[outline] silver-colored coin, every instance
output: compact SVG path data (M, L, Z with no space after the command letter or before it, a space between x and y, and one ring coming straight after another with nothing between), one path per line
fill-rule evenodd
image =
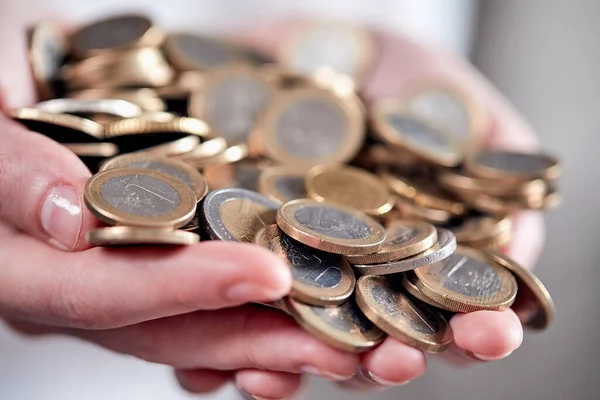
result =
M116 99L53 99L36 104L36 108L52 113L63 114L61 113L74 114L104 114L116 116L122 118L132 118L141 116L143 112L139 106L129 101Z
M167 40L167 55L172 54L172 58L177 58L182 65L188 69L205 70L224 65L231 64L241 59L242 55L229 45L224 42L219 41L209 37L191 34L182 33L169 36Z
M346 332L353 332L358 331L362 333L367 332L374 328L374 324L363 315L359 308L355 305L353 301L348 301L339 306L333 307L329 307L311 306L310 308L313 313L329 325L339 330Z
M264 109L270 102L272 97L270 89L259 79L249 74L239 73L222 82L211 89L205 96L206 119L210 122L211 128L224 138L232 145L246 142L251 131L254 127L258 118Z
M392 127L399 132L401 139L410 145L424 152L431 153L454 154L456 150L452 142L435 130L417 119L407 114L392 113L387 115L387 120Z
M372 234L371 229L368 224L339 209L320 204L313 206L304 206L297 209L294 215L296 219L300 224L317 233L339 239L347 239L354 240L366 238Z
M285 202L297 199L305 198L307 195L305 187L305 181L303 177L287 176L280 176L275 183L275 187L279 194L284 197L283 202Z
M408 104L409 109L417 115L429 121L435 126L442 127L454 137L463 141L468 139L470 134L470 121L468 111L463 103L457 97L446 91L434 90L428 90L417 94Z
M453 233L446 229L438 227L438 243L431 248L414 256L399 260L385 263L364 265L353 265L353 268L358 272L364 275L383 275L404 272L435 263L448 258L456 251L457 246L456 239Z
M164 164L158 161L150 160L139 160L128 163L127 168L137 168L148 169L164 173L175 178L180 180L187 184L188 186L193 187L193 185L190 177L182 170L169 165Z
M488 150L480 153L476 156L474 160L477 164L503 172L516 173L521 173L529 175L543 175L545 171L557 165L553 160L543 155L537 154L530 154L499 150Z
M311 98L313 99L303 99L289 104L287 108L282 112L276 127L275 137L280 146L287 152L295 157L303 159L325 159L339 151L347 139L347 118L340 108L325 99Z
M79 51L87 52L97 50L104 50L124 48L129 47L143 37L152 26L151 21L144 17L133 15L125 15L96 22L83 28L74 34L72 40L73 47Z
M181 200L177 190L166 182L150 176L136 175L124 175L113 177L101 185L101 196L108 204L115 208L136 216L153 217L166 214L176 209Z
M227 188L213 191L206 196L202 206L202 220L206 231L212 240L241 241L252 242L255 233L261 228L275 223L275 216L279 206L268 198L260 194L249 190L237 188Z

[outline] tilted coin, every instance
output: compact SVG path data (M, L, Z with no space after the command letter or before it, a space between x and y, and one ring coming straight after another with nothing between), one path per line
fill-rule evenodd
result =
M492 247L496 248L507 243L511 236L512 222L510 218L506 217L497 217L486 215L469 215L452 221L447 227L455 234L458 243L467 245L476 248Z
M375 104L372 109L372 117L374 128L374 133L382 140L427 162L442 166L451 167L457 166L462 160L463 156L462 145L443 131L429 125L428 121L412 114L398 101L386 100Z
M413 256L402 259L384 263L370 264L352 264L353 268L359 273L365 275L382 275L393 274L412 270L432 264L451 257L456 250L457 246L455 237L449 230L437 227L437 232L438 242L428 249Z
M364 316L352 299L338 306L324 307L304 304L289 297L285 297L285 308L294 318L302 328L333 347L345 351L357 353L364 352L376 346L387 336Z
M288 202L281 206L277 214L277 223L281 230L293 238L311 247L336 254L367 254L376 252L380 250L385 239L385 229L373 219L358 211L345 207L329 203L321 203L314 200L302 199Z
M324 252L305 245L282 233L275 236L270 242L269 247L276 255L290 266L293 280L292 289L289 295L295 299L307 304L325 306L338 305L346 301L353 293L355 282L355 276L348 262L340 255Z
M225 42L215 38L188 33L176 33L168 36L165 41L164 46L164 50L167 57L174 66L181 71L196 70L206 70L221 66L242 62L246 60L245 55L233 46Z
M202 215L204 227L212 239L253 243L255 234L263 227L274 224L278 206L267 198L253 191L237 188L229 188L212 191L208 194L202 205Z
M354 167L344 166L315 166L306 175L305 182L308 194L312 198L321 202L325 201L356 209L372 216L380 216L391 210L395 201L385 183L378 177L368 172Z
M508 308L513 304L517 291L517 282L509 271L492 260L481 251L459 246L454 254L444 260L414 270L416 278L415 284L424 295L452 310L459 312L470 312L478 310L502 310Z
M197 207L196 212L191 220L185 225L179 228L179 230L190 232L196 232L200 229L201 221L201 207Z
M545 195L547 191L547 184L541 179L536 179L515 184L515 183L502 184L496 180L492 180L470 176L464 172L460 171L441 171L439 175L438 180L442 187L458 195L468 198L483 194L504 198L519 198L540 197Z
M538 330L544 330L552 323L555 313L555 306L549 292L540 280L530 271L526 269L508 257L496 251L486 251L486 255L495 262L512 272L516 279L518 284L518 290L515 302L512 307L518 316L523 325L531 329Z
M186 152L176 155L177 158L191 165L202 162L202 160L208 159L217 156L227 150L227 144L224 138L213 138L203 142Z
M89 119L69 114L56 114L34 108L21 108L8 111L8 115L28 128L28 129L45 135L52 139L61 143L83 143L96 142L104 138L104 126Z
M192 94L189 107L189 115L206 121L215 134L226 139L228 144L232 145L246 142L257 121L274 96L276 90L275 86L262 75L259 70L251 66L231 65L207 72L206 82L201 91L197 91Z
M282 92L267 108L253 136L259 136L260 145L257 145L266 156L281 164L289 164L306 167L322 164L342 163L350 160L357 154L363 142L365 134L363 111L358 100L353 97L342 99L328 90L312 88L303 88Z
M290 166L281 165L265 168L260 175L258 185L259 192L265 195L280 205L292 200L301 199L307 197L304 180L305 182L306 169Z
M536 179L554 180L561 176L561 168L558 160L548 154L540 153L526 153L504 150L490 150L481 151L465 160L465 167L466 171L476 176L484 178L502 180L513 182L519 182Z
M453 312L452 310L448 309L443 305L434 301L423 294L419 289L414 282L416 279L413 271L409 271L403 274L402 281L402 285L405 290L412 296L423 302L428 304L439 309L448 311Z
M453 340L452 331L444 318L438 311L426 304L408 296L396 285L386 278L378 276L363 276L358 280L356 290L356 302L363 313L379 328L392 337L412 347L431 353L437 353L446 349Z
M115 226L95 229L86 232L86 240L90 245L107 247L112 246L152 245L191 245L197 243L200 239L198 235L194 233L178 230L172 230L157 228L144 228L124 226Z
M93 88L95 89L87 89L69 92L66 94L68 98L89 100L110 99L118 99L128 101L137 105L145 112L160 112L166 110L166 106L163 100L159 98L155 90L151 88L141 88L137 89L133 88L129 89Z
M350 262L354 264L360 264L383 263L407 258L423 252L431 248L437 243L438 239L437 230L433 225L423 221L411 220L402 220L389 223L386 226L386 239L383 244L382 249L376 253L361 255L346 255L345 258Z
M122 118L131 118L141 116L143 111L138 105L128 101L119 99L73 99L66 98L62 99L53 99L38 103L35 107L41 110L53 113L62 114L105 114Z
M118 154L119 150L117 146L111 143L65 143L64 146L71 151L77 155L81 157L112 157Z
M394 209L383 217L384 221L388 222L400 219L419 219L434 224L446 224L453 216L450 212L443 210L439 210L414 204L402 198L397 197L395 202Z
M164 173L183 182L193 190L196 197L197 202L200 202L206 195L208 191L208 183L202 174L182 161L142 153L132 154L126 154L115 157L104 162L100 167L100 171L127 168L136 168L147 169Z
M104 222L111 225L122 225L153 228L175 228L183 226L192 219L196 211L196 198L192 189L182 181L159 172L146 169L130 168L103 171L91 177L87 183L84 196L85 203L94 215Z
M142 152L159 156L179 156L183 154L187 153L193 150L199 146L201 141L200 137L193 135L189 135L179 139L177 139L166 143L148 147L137 151Z
M143 16L131 14L129 15L123 15L100 20L83 27L73 34L71 41L72 48L78 57L85 57L105 51L110 50L119 50L149 46L156 46L163 40L163 34L152 23L149 19Z
M257 231L253 239L253 243L269 250L270 241L280 234L280 230L276 224L272 224L261 228Z
M212 156L200 158L196 158L186 161L198 169L203 169L207 167L212 166L231 164L245 159L248 155L248 147L244 144L239 144L228 147L224 150ZM215 138L214 140L223 138Z
M262 172L267 166L264 162L252 160L245 160L230 164L214 165L205 167L203 172L211 189L216 189L237 187L254 191L258 191L258 184L259 178Z
M67 50L68 46L65 34L62 30L59 25L51 21L43 21L36 24L27 31L29 63L39 99L49 99L54 97L57 93L57 82L60 78L60 70L67 54Z

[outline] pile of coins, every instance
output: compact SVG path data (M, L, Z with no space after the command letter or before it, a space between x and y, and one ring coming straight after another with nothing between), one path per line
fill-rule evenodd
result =
M553 320L554 308L550 294L534 275L498 251L511 240L511 215L518 210L553 208L561 201L555 185L561 170L557 160L546 154L481 149L482 140L491 126L484 109L465 92L446 82L420 84L402 96L365 105L359 93L376 60L377 49L366 29L330 20L301 26L275 61L231 42L189 33L166 34L143 15L125 15L94 22L68 36L49 20L39 23L29 31L30 64L42 102L32 107L9 111L12 117L34 131L58 141L80 157L94 173L85 190L85 204L107 226L87 233L92 245L186 245L209 239L253 243L273 251L291 267L294 287L286 298L266 305L288 312L304 329L337 348L357 353L373 348L388 335L426 352L442 352L453 341L447 319L455 313L513 308L525 326L542 331Z

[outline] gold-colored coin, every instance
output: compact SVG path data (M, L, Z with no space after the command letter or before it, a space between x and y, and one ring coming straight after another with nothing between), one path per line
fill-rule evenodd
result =
M258 185L259 192L265 195L275 202L280 205L292 200L306 198L307 196L305 185L305 177L307 170L305 169L292 166L273 166L264 169L261 174Z
M198 206L196 212L191 220L185 225L179 228L180 230L190 232L197 232L200 228L201 219L200 214L201 210Z
M503 184L495 180L473 177L459 171L441 171L438 178L441 186L454 193L463 197L473 197L482 194L503 198L528 198L533 197L538 198L544 196L547 190L547 185L543 180L539 179L531 180L516 184Z
M69 98L90 100L101 99L119 99L131 102L139 106L144 112L160 112L166 110L166 105L164 101L158 97L156 90L150 88L132 89L127 89L95 88L68 92L67 95Z
M269 249L290 266L293 280L290 296L297 300L307 304L326 306L338 305L344 303L353 293L356 280L352 268L342 256L321 251L305 245L282 233L278 233L270 242Z
M517 282L510 272L492 260L481 251L461 246L458 247L455 253L441 262L415 269L414 272L417 279L414 283L424 295L447 308L456 312L470 312L478 310L502 310L508 308L513 304L517 291Z
M41 133L61 143L74 143L95 142L104 138L104 126L89 119L68 114L56 114L34 108L21 108L8 111L8 115L25 126L29 129L35 132Z
M212 158L221 154L227 150L227 145L225 139L221 138L213 138L201 143L197 146L187 152L177 155L177 158L191 165L196 166L196 163L202 164L203 160Z
M363 276L358 280L356 288L356 302L363 313L380 329L396 339L412 347L431 353L443 352L452 342L453 338L449 325L444 318L437 310L418 300L408 297L401 288L385 277L377 276Z
M530 329L539 330L544 330L550 325L554 318L555 312L555 306L550 294L541 281L530 271L526 269L508 257L496 251L486 251L486 254L495 262L512 272L516 279L518 284L518 292L515 302L512 307L523 324Z
M367 254L374 253L380 250L386 237L385 230L380 224L363 213L353 209L329 203L321 203L314 200L302 199L289 202L280 207L277 216L277 223L281 230L293 238L311 247L328 252L338 254Z
M141 15L133 14L129 14L103 19L83 27L73 34L71 38L72 49L76 56L82 58L111 51L145 47L157 46L161 43L164 37L163 33L154 26L151 20Z
M121 225L154 228L177 228L185 225L192 219L196 211L196 196L190 187L180 180L159 172L146 169L125 168L123 169L109 170L96 174L89 179L86 186L84 196L85 203L94 215L105 223L112 225Z
M374 254L356 255L346 255L345 257L351 264L373 264L390 262L414 256L427 250L435 245L438 238L436 228L431 224L423 221L409 220L399 220L386 225L386 238L380 251Z
M86 232L86 240L90 245L107 247L118 246L147 245L192 245L200 241L199 237L196 233L177 230L172 230L157 228L145 228L122 226L116 226L96 229Z
M466 210L463 204L451 198L450 195L444 192L436 186L429 184L423 184L409 180L408 178L396 176L391 173L383 170L380 175L394 193L403 198L423 207L446 211L455 216L461 216Z
M306 175L305 182L308 194L312 198L321 202L325 201L356 209L372 216L380 216L391 210L395 201L385 183L378 177L363 170L347 166L315 166Z
M412 296L423 302L428 304L439 309L454 312L443 305L434 301L423 294L419 289L414 282L416 279L413 271L407 271L404 275L402 279L402 285L405 290Z
M507 244L511 237L512 222L510 218L506 217L496 217L484 215L469 215L453 223L449 227L455 235L458 243L476 248L497 248Z
M430 223L439 225L447 223L454 216L447 211L430 208L414 204L397 196L395 203L395 209L383 216L384 221L387 223L401 219L414 219L423 220Z
M413 155L420 160L441 166L452 167L457 166L463 158L462 144L438 128L434 128L425 120L409 112L401 102L394 100L384 100L375 104L372 108L372 118L374 133L383 141Z
M189 135L179 139L177 139L170 142L149 147L138 151L158 156L179 156L186 153L190 152L200 146L200 137L193 135Z
M205 197L208 192L208 183L202 174L184 162L179 160L142 153L131 153L118 156L105 161L100 167L100 172L108 170L127 168L136 168L147 169L164 173L183 182L193 190L198 203Z
M139 135L155 133L162 134L176 133L203 137L208 135L209 129L205 122L194 118L184 117L180 117L170 114L161 112L159 113L150 113L146 114L141 117L124 119L113 122L106 127L106 138L128 135Z
M269 158L279 163L307 167L323 164L343 163L350 160L358 153L365 137L364 115L360 101L355 97L341 98L326 89L302 88L280 93L266 110L250 140L258 144L252 145Z
M223 151L211 156L202 158L198 157L185 161L199 169L203 169L209 166L224 165L238 162L245 159L248 155L248 147L244 144L240 144L228 147ZM221 137L216 139L222 139Z
M254 237L253 243L261 247L269 249L270 242L277 236L281 234L278 226L275 224L271 225L265 226L258 230Z
M65 34L58 24L51 21L42 21L27 30L28 52L29 63L39 99L50 99L56 96L56 83L60 77L60 70L68 52L68 46Z
M253 160L244 160L232 164L210 165L204 168L203 172L211 189L217 189L235 187L243 188L254 191L258 191L258 184L259 178L262 172L268 165L264 162Z
M290 297L285 297L285 309L298 323L305 330L333 347L344 351L356 353L367 351L375 347L385 338L385 334L364 316L352 299L340 305L328 307L309 305L297 301Z
M130 118L142 116L143 111L139 106L131 102L119 99L83 99L57 98L37 103L35 108L45 111L58 114L78 114L93 115L94 118L99 116L106 117Z
M557 159L550 155L542 153L527 153L497 149L493 150L489 149L477 153L465 159L465 170L472 175L483 178L499 180L509 183L518 183L531 180L540 179L550 181L558 179L562 172L560 164Z
M112 157L118 154L119 150L117 146L111 143L65 143L64 146L71 151L77 155L81 157Z
M239 63L248 61L244 53L229 43L211 37L188 33L176 33L167 36L164 45L164 52L171 63L180 71L203 71L230 64Z

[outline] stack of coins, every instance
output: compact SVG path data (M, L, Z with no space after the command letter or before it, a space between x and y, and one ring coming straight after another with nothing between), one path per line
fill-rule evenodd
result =
M185 245L208 239L255 243L275 253L290 266L294 286L286 298L268 305L290 314L304 329L337 348L358 353L373 348L388 335L426 352L442 352L453 340L447 319L455 313L513 308L525 326L540 330L550 325L555 310L549 293L535 276L498 251L511 240L511 215L518 210L555 208L560 199L555 184L561 173L558 161L549 155L482 149L481 144L491 125L483 108L465 92L446 82L426 82L397 98L382 100L366 107L360 92L377 58L377 49L367 30L346 23L326 21L300 27L275 60L221 39L186 33L167 34L142 15L124 15L97 21L68 36L49 20L29 30L30 64L42 102L32 107L9 111L12 117L29 128L66 145L96 173L86 186L85 201L94 215L109 226L87 233L92 245Z

